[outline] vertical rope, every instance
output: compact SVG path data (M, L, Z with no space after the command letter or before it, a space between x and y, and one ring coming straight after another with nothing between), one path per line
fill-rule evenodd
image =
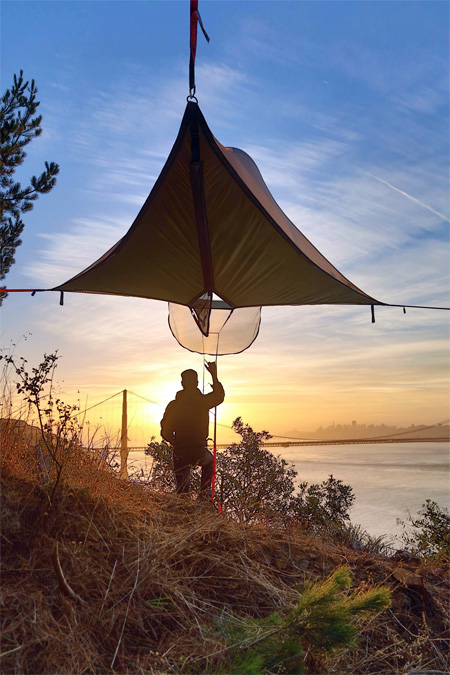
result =
M202 331L202 345L203 359L202 380L202 392L204 395L205 391L205 373L206 365L205 350L205 346L204 341L205 343L205 337Z
M217 442L217 405L214 409L214 419L213 442L213 469L212 482L212 486L211 497L213 503L214 501L215 480L216 476L216 464Z
M217 406L215 406L214 411L214 422L213 445L213 468L212 483L211 498L213 504L214 502L214 493L215 489L216 469L217 447ZM217 370L218 357L219 343L220 331L217 335L216 355L215 358L216 368ZM219 514L223 513L222 512L222 507L220 503L216 501Z

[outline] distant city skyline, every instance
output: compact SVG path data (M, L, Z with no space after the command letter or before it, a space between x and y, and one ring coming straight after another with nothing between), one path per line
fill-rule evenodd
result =
M290 430L285 435L294 438L299 437L303 434L307 437L318 437L322 434L324 438L334 438L338 439L349 438L375 438L384 436L388 437L403 436L410 436L420 438L450 438L450 420L446 419L432 425L424 424L411 424L407 426L401 426L381 423L377 424L367 423L336 423L326 426L321 425L315 429Z

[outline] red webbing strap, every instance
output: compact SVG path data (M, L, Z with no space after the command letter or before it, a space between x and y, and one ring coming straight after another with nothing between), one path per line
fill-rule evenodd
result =
M190 0L190 52L189 75L189 85L190 95L195 95L195 62L197 42L197 33L198 11L198 0Z
M204 27L198 8L198 0L190 0L190 52L189 75L189 96L194 98L196 89L195 80L195 63L197 43L197 25L199 24L207 42L211 41Z

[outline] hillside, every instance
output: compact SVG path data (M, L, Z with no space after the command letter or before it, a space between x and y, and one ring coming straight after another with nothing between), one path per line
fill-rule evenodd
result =
M448 672L449 608L450 589L446 565L428 566L408 557L391 558L316 538L295 526L282 530L263 522L252 526L241 525L194 501L155 493L144 486L122 481L91 458L74 453L65 466L60 483L39 484L39 474L25 457L3 457L1 484L2 603L1 662L3 673L195 673L246 672L230 669L230 622L245 622L293 607L306 583L321 581L342 565L349 567L357 594L383 583L392 591L392 607L358 621L359 643L355 649L328 653L314 648L307 631L299 637L304 649L304 662L307 673L406 673L418 669Z

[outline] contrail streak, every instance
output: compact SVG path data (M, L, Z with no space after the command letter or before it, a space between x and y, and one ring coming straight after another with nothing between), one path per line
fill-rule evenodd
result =
M393 185L387 181L369 172L364 172L379 182L385 185L426 209L448 222L450 222L449 217L436 210L409 194Z

